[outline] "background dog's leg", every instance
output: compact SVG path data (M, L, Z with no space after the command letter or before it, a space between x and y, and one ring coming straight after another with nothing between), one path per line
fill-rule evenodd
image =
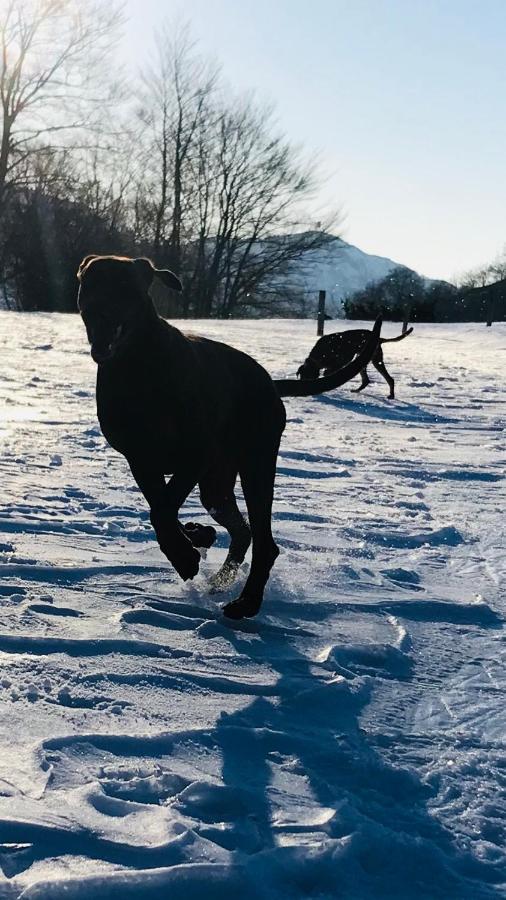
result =
M382 376L388 384L390 389L390 393L388 399L395 399L394 385L395 385L394 379L391 376L386 369L383 359L379 360L374 360L373 358L372 363L376 369Z
M234 494L234 489L237 477L237 466L230 465L207 475L199 484L201 501L214 520L228 531L231 541L228 553L224 564L211 579L211 590L215 592L227 589L234 581L239 567L243 560L251 542L251 534L249 526L238 508Z
M239 619L256 615L261 607L265 587L273 564L279 554L279 550L273 539L271 528L271 518L276 461L279 442L279 437L272 446L259 449L240 469L241 479L249 516L253 543L251 570L243 590L239 598L224 606L224 613L228 618Z
M367 368L361 370L360 374L361 376L361 384L356 388L350 389L354 392L360 392L370 384L370 380L367 373Z

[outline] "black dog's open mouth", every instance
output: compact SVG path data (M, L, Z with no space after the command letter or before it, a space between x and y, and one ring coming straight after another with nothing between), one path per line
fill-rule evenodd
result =
M95 342L91 345L91 356L98 365L109 360L114 356L122 337L123 331L123 326L119 324L114 333L112 339L109 343Z

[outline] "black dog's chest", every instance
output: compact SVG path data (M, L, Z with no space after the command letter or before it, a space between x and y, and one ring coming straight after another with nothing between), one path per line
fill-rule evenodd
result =
M171 414L170 404L155 384L148 385L142 382L138 383L108 379L105 384L99 376L97 380L97 412L102 432L110 445L129 459L135 458L149 448L151 458L164 468L166 472L172 471L179 457L183 453L181 429Z

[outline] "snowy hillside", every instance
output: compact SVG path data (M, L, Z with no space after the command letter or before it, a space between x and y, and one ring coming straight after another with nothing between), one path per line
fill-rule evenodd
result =
M301 261L295 265L289 277L290 283L308 292L314 292L316 298L319 289L327 290L326 303L327 312L332 316L341 316L342 300L349 294L362 289L370 282L381 280L391 271L400 265L390 259L369 254L337 238L320 249L307 252Z
M379 376L363 395L350 395L349 386L321 398L288 400L288 421L279 460L273 527L281 549L259 618L234 624L219 616L223 599L209 594L208 578L225 556L223 532L192 583L180 583L160 553L125 462L104 443L95 419L93 365L77 316L0 314L0 704L0 898L31 900L254 900L421 900L487 900L506 895L505 537L504 532L506 428L504 369L506 326L419 326L408 341L387 347L386 362L397 380L398 401L389 402ZM225 340L254 354L274 375L293 373L314 342L314 322L268 321L189 323L192 330ZM194 494L182 517L208 522Z

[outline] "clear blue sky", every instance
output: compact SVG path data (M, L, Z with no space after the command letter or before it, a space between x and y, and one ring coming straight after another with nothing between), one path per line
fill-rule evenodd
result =
M130 19L126 37L129 62L140 62L149 56L153 33L161 19L177 16L190 22L203 51L219 60L230 83L236 88L255 88L259 96L275 102L281 128L296 142L304 144L310 152L318 151L329 175L321 199L341 206L345 214L341 236L367 251L391 257L429 276L449 278L468 268L492 260L506 243L506 0L253 0L126 0Z

